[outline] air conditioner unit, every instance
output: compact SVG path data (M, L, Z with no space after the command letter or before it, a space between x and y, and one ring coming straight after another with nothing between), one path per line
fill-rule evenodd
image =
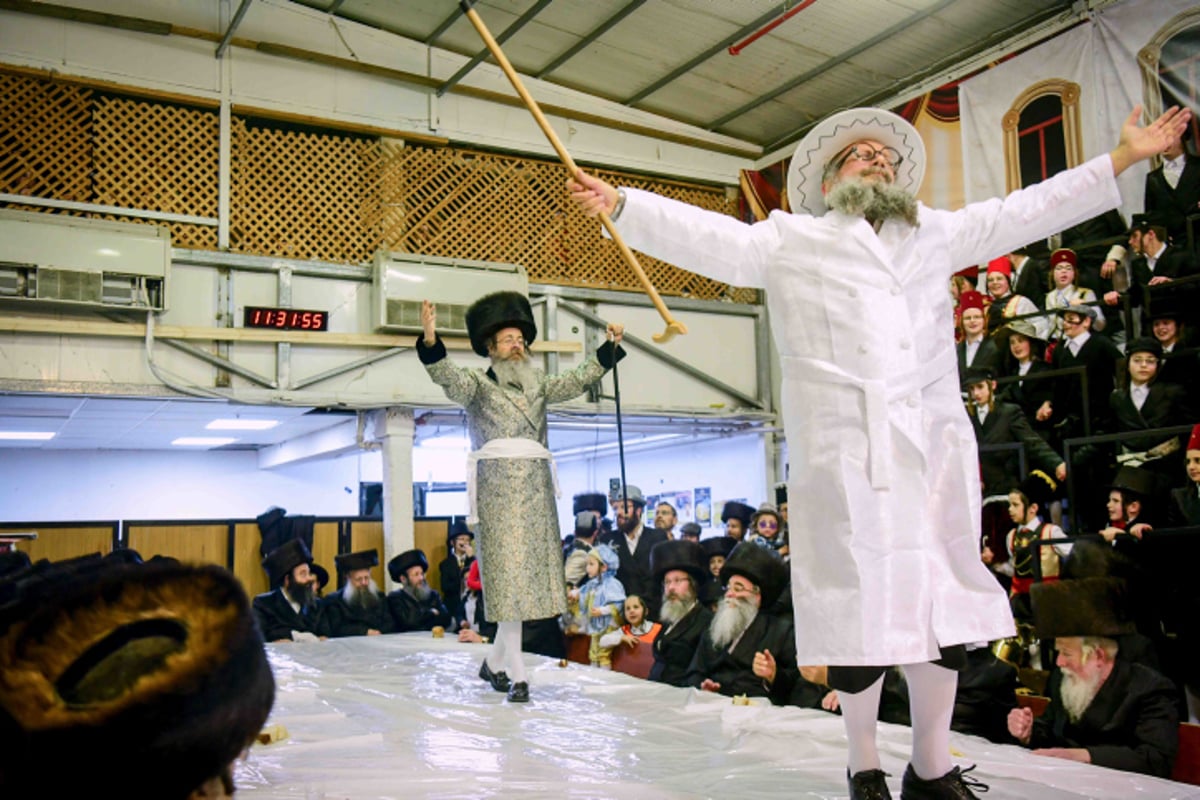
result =
M160 226L96 220L45 213L0 210L0 299L67 307L74 306L137 311L165 310L171 257L171 241L169 229Z
M374 257L375 324L377 330L393 332L417 332L423 329L420 316L422 301L427 299L436 304L436 327L441 334L466 335L465 312L473 302L484 295L498 291L514 291L528 295L528 282L525 270L521 265L443 258L413 254L378 251Z

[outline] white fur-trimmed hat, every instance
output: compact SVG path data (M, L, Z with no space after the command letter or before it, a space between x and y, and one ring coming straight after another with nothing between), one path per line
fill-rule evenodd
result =
M917 192L922 182L926 164L924 144L916 129L908 122L896 114L877 108L855 108L833 114L814 126L798 144L790 162L787 187L789 202L793 211L819 216L827 210L821 189L822 175L827 162L851 144L866 139L874 140L896 149L903 159L896 171L895 185L913 194Z

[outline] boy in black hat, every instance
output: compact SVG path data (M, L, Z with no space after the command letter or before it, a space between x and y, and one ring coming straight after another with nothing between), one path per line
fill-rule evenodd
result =
M335 556L336 569L342 584L342 588L322 601L322 610L326 630L331 637L340 637L384 634L394 631L394 623L384 595L378 588L370 573L370 569L379 565L378 552L374 549Z
M764 612L778 599L787 582L787 568L781 557L772 549L750 542L743 542L733 549L721 570L721 578L726 587L725 596L702 638L688 670L687 683L693 687L730 696L768 697L773 704L781 705L787 701L799 677L792 622Z
M270 642L293 641L309 641L326 638L327 634L315 593L316 577L311 571L312 558L307 546L299 539L292 539L273 550L263 559L262 565L269 578L271 591L256 596L253 601L253 610L265 639Z
M725 524L726 535L737 541L743 540L750 526L750 521L755 511L753 507L738 501L728 501L723 507L720 520Z
M1108 578L1084 578L1034 586L1033 605L1039 638L1055 638L1058 671L1052 675L1046 690L1052 701L1042 716L1035 720L1029 708L1015 708L1009 713L1008 728L1013 737L1038 754L1163 777L1170 776L1178 746L1177 687L1168 679L1148 667L1118 657L1117 637L1135 631L1125 606L1123 582Z
M452 625L457 629L470 626L463 610L463 597L466 591L465 578L467 571L474 560L474 532L467 527L464 521L456 519L448 530L447 545L448 556L439 563L439 569L442 598L452 618Z
M624 352L618 349L624 326L608 324L608 340L572 371L552 377L530 364L529 349L538 331L528 299L520 293L508 291L485 295L466 311L466 325L474 352L490 360L488 369L466 369L451 362L436 332L436 307L425 300L421 313L423 333L417 340L418 355L431 379L443 389L449 399L465 408L472 445L467 473L468 525L475 525L488 619L499 624L493 647L481 666L480 677L514 702L528 702L528 684L521 652L521 622L558 617L565 609L566 588L563 581L561 536L557 519L556 486L547 436L547 405L576 397L601 378Z
M430 587L425 576L428 569L428 559L421 549L412 549L399 554L388 562L388 568L391 579L401 587L387 594L387 604L393 618L396 632L419 631L429 631L438 625L444 628L450 624L450 616L437 591Z

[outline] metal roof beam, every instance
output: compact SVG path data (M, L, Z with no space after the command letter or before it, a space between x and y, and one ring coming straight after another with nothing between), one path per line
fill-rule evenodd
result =
M518 32L536 17L553 0L539 0L506 30L496 37L497 44L502 44ZM442 96L461 80L491 53L486 47L481 50L457 72L437 89L436 93L438 97Z
M242 0L242 1L229 26L222 38L216 50L215 57L219 60L227 48L233 36L236 29L240 24L246 13L252 1L253 0Z
M628 4L582 38L577 44L570 48L535 75L534 78L541 79L551 73L579 52L592 43L644 4L647 0L632 0Z

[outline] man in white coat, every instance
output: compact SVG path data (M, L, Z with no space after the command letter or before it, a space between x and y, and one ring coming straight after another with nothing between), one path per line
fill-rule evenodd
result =
M902 783L902 798L972 798L975 781L950 763L949 726L963 644L1013 636L1013 621L1003 591L978 559L978 468L973 433L959 394L947 282L954 272L1004 254L1119 205L1116 174L1163 149L1191 116L1174 108L1144 128L1137 125L1140 108L1128 117L1115 150L1032 187L952 212L929 209L915 201L926 161L918 132L899 116L876 109L853 109L833 115L815 126L798 145L790 165L788 191L794 213L778 212L754 225L634 189L619 189L581 172L567 184L572 197L587 214L608 213L631 248L731 285L764 288L782 368L782 412L793 459L788 489L823 526L820 535L791 537L792 584L799 664L831 664L829 681L838 690L849 742L848 776L852 798L891 798L875 745L876 720L885 667L902 664L910 690L914 749ZM875 325L860 325L863 309L870 309Z

